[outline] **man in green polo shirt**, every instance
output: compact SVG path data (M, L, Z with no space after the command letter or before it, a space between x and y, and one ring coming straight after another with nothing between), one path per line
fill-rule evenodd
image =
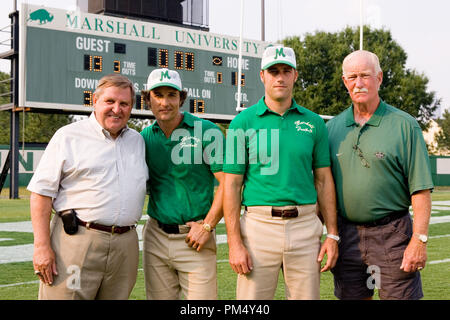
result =
M339 258L333 271L335 283L335 295L341 299L371 299L374 293L374 286L378 287L380 299L419 299L423 296L419 271L425 267L426 259L426 246L429 220L431 211L431 199L430 192L433 187L427 150L420 127L415 119L408 114L389 105L380 99L378 92L383 76L377 56L369 51L354 51L343 60L343 80L353 103L350 107L328 122L329 137L332 168L336 186L338 209L338 227L341 238L339 246ZM412 203L415 223L411 223L409 208Z
M224 214L227 230L230 266L238 274L236 299L273 299L277 285L279 272L283 270L287 299L319 299L320 271L325 271L333 267L337 258L337 232L334 182L331 174L327 133L324 121L316 114L297 104L292 97L293 86L298 76L294 51L286 47L268 47L263 54L260 76L265 88L265 96L256 104L243 111L234 118L227 133L226 160L223 168L225 173ZM323 225L316 212L319 207L328 231L328 235L321 248L320 240L323 232ZM324 254L328 255L327 263L320 269ZM244 215L240 219L241 205L245 206Z
M222 203L223 196L222 171L224 138L220 129L211 122L197 117L187 112L179 112L188 93L182 89L181 78L176 71L165 69L156 69L150 73L147 85L148 90L142 92L156 119L155 123L141 131L146 147L146 159L149 171L149 192L148 213L150 217L143 230L143 265L147 299L177 299L181 298L198 300L217 299L215 226L223 216ZM214 182L216 178L220 182L214 197Z

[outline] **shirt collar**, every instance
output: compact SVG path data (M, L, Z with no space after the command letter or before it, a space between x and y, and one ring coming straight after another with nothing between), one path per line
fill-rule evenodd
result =
M258 101L257 106L256 114L260 116L264 115L267 111L267 113L274 112L269 109L264 100L265 96L264 96ZM302 114L304 113L301 106L296 103L294 99L292 99L292 103L290 108L289 108L287 112L290 110L295 110Z
M183 114L183 118L179 125L176 127L179 128L185 126L194 127L194 122L196 121L195 117L191 114L187 112L184 111L182 114ZM152 130L155 131L159 129L160 131L161 129L157 121L156 120L152 126Z
M184 124L185 124L190 127L194 127L194 125L195 119L193 115L187 112L183 112L183 118L179 126L180 127Z
M102 127L98 121L95 116L95 112L92 112L90 116L89 115L89 120L93 127L96 133L100 136L104 138L108 138L113 140L113 139L108 131ZM127 124L121 131L119 135L117 136L119 137L130 128L128 128Z
M371 117L366 123L366 125L377 126L375 127L379 126L384 114L386 109L386 105L384 101L380 99L380 102L377 108L374 113ZM345 111L347 112L346 117L346 125L347 127L356 124L355 120L354 119L354 108L353 104Z

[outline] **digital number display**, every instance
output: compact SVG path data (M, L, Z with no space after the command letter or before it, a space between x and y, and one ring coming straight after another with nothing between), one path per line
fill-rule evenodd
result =
M179 70L184 68L183 67L184 55L182 51L175 51L174 54L174 68Z
M114 60L113 63L113 69L114 73L120 73L121 71L120 65L120 61L118 60Z
M232 72L231 77L231 83L233 86L237 86L238 84L238 72ZM245 74L243 73L241 73L241 85L242 87L245 86Z
M168 50L166 49L159 49L159 68L167 68L169 67L168 54Z
M149 110L148 106L145 104L144 97L141 95L136 95L136 107L134 107L138 110Z
M89 107L93 105L93 92L88 90L84 90L86 91L83 91L83 102L84 106L85 106Z
M186 52L188 53L185 53L185 58L186 62L185 65L185 69L189 71L194 71L195 66L194 61L194 53L190 52Z
M84 55L84 60L83 67L84 65L84 70L98 72L102 72L103 68L103 58L102 56L98 56Z
M205 113L205 102L206 101L202 100L192 99L194 100L190 100L190 112L193 113Z

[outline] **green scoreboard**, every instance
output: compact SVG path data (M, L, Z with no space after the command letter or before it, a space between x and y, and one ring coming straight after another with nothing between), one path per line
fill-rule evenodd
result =
M19 92L19 106L41 109L54 109L77 113L88 113L92 112L93 93L100 78L109 73L119 73L128 77L134 84L136 92L136 101L132 114L139 117L152 116L144 102L140 90L146 90L147 77L154 68L169 68L179 72L182 78L183 88L189 93L183 109L204 118L223 120L231 120L237 113L238 85L241 85L240 106L244 108L254 104L265 92L259 77L260 66L262 53L269 43L252 40L242 40L241 79L238 79L239 51L239 38L226 36L178 26L153 23L136 20L22 4L19 16L20 22L19 69L20 73Z

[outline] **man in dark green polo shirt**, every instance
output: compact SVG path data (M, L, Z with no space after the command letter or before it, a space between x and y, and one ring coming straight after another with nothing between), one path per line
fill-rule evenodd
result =
M186 299L217 299L215 226L223 216L222 205L223 191L222 174L224 137L220 129L211 122L197 117L187 112L179 112L188 93L183 90L179 74L175 71L164 69L155 69L149 76L147 85L148 91L143 91L144 98L156 118L156 122L141 132L146 144L146 159L149 171L149 192L148 213L150 217L144 228L143 265L148 299L179 299L182 295ZM214 197L214 182L216 178L220 182Z
M316 114L297 104L292 97L293 86L298 76L294 51L286 47L268 47L263 54L260 76L265 88L265 96L256 104L243 111L234 118L227 133L226 160L224 166L225 178L224 215L227 228L230 266L238 274L237 289L237 299L273 299L277 285L279 272L283 269L287 299L319 299L320 267L324 254L328 255L327 262L322 271L330 270L337 258L337 232L334 182L331 174L327 133L324 121ZM321 248L320 240L323 232L323 225L316 212L317 201L329 234ZM241 205L245 206L244 214L240 220Z
M335 282L335 295L341 299L371 299L375 285L379 289L380 299L418 299L423 296L419 270L424 268L426 260L426 247L428 227L431 210L430 191L433 187L427 150L420 127L415 119L408 114L389 105L380 99L378 92L383 76L377 56L369 51L354 51L343 60L343 80L354 104L327 123L333 174L336 186L338 209L338 227L341 238L339 249L340 256L333 271ZM412 203L415 223L411 223L409 208Z

